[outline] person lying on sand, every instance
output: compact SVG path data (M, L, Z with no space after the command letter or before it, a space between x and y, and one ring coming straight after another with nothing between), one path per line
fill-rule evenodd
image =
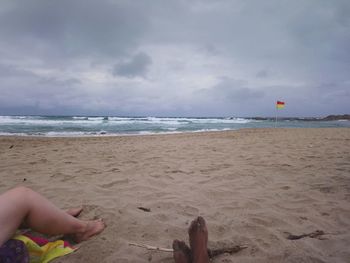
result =
M173 256L176 263L209 263L209 259L207 246L208 240L208 232L204 218L199 217L192 221L188 231L189 237L190 249L183 241L175 240L173 242L173 247L174 251Z
M67 234L71 235L75 242L79 243L88 239L91 237L100 233L104 230L105 225L102 219L93 220L87 221L76 218L82 210L82 208L72 209L65 211L58 208L44 197L30 189L25 187L16 187L0 195L0 248L3 245L13 237L17 229L23 226L30 228L35 231L43 234L52 235L58 235Z

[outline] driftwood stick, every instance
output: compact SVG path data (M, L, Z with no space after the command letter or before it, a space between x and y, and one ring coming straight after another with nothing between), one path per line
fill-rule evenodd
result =
M129 242L129 245L134 246L140 247L144 248L148 250L153 250L167 252L172 252L175 250L167 248L163 248L155 246L151 246L143 244L133 243L134 242Z
M298 235L294 235L287 232L286 233L288 234L287 239L292 240L296 240L306 237L322 239L325 239L322 236L326 234L324 231L320 230L316 230L316 231L310 233Z
M227 253L231 254L236 253L248 247L246 246L242 246L238 245L233 247L229 247L218 249L208 249L208 256L211 258L213 258L217 256L222 254ZM143 244L129 242L129 245L144 248L148 250L159 251L165 252L169 252L173 253L174 251L173 249L157 247L158 246L151 246Z
M151 209L149 208L143 207L139 207L137 208L145 212L151 212Z

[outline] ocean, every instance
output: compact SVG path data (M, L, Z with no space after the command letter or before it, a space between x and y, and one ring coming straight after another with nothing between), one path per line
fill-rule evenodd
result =
M290 119L279 119L276 124L273 119L235 118L204 118L166 117L128 117L106 116L0 116L0 135L35 136L64 137L91 136L130 135L171 133L234 130L248 128L269 128L273 127L286 128L298 128L343 127L350 127L350 121L346 120L324 121L313 119L314 120Z

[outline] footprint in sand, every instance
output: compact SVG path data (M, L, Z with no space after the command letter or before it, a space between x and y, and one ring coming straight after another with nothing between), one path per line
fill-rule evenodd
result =
M284 186L280 188L284 190L288 190L292 187L288 186Z
M114 185L118 185L127 184L129 183L129 179L122 179L124 180L120 180L112 181L112 182L100 185L100 187L105 188L110 188L114 186Z
M57 179L62 182L65 182L75 178L75 176L73 176L59 172L57 172L53 174L49 177Z

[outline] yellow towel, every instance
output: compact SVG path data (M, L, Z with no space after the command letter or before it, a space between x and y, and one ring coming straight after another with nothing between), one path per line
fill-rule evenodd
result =
M29 254L30 259L30 263L46 263L58 257L66 255L75 251L76 249L73 248L68 246L65 246L65 242L63 240L59 240L52 242L47 242L45 245L41 246L39 245L34 241L28 237L23 235L18 235L13 238L24 242Z

